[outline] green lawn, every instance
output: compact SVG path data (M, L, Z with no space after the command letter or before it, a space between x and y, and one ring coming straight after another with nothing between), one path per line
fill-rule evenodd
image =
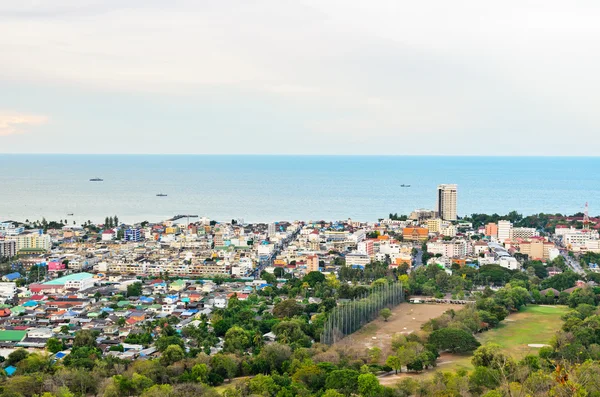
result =
M509 315L497 328L482 333L478 335L479 341L483 344L489 342L495 343L503 347L506 352L515 358L521 358L527 354L532 353L537 353L539 348L528 347L529 344L547 344L561 327L562 323L561 316L567 312L568 308L564 306L542 306L533 305L524 307L520 312Z
M529 347L528 344L548 344L554 335L562 326L561 316L569 310L566 306L545 306L531 305L523 308L520 312L511 314L496 328L475 335L482 345L489 342L500 345L504 351L515 359L519 359L528 354L537 354L539 348ZM453 371L460 369L472 370L471 355L443 354L436 370Z

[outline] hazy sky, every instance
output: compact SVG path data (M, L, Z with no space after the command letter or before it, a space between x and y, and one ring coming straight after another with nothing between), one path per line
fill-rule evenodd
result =
M600 2L571 0L435 1L368 0L0 0L0 153L100 153L413 154L546 155L597 155L600 148Z

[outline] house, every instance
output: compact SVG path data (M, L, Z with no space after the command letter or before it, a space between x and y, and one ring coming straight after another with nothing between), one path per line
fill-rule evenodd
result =
M558 298L560 294L561 293L557 290L553 288L548 288L540 291L540 295L545 298L548 293L549 292L553 294L555 298Z
M116 235L115 231L111 229L107 229L102 232L102 235L101 240L104 241L111 241L115 239Z
M14 281L22 277L20 273L19 272L15 272L3 276L1 281L10 282Z
M227 306L227 297L224 295L214 296L213 302L214 306L218 308L226 308Z
M549 267L548 269L547 267L548 276L551 277L560 274L564 273L563 272L560 268L554 267Z

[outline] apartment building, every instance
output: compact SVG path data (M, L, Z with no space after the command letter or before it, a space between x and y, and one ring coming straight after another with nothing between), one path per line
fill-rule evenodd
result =
M457 217L457 184L442 184L438 186L437 193L437 209L439 216L443 220L452 221L456 221Z
M498 237L498 225L495 223L487 223L485 227L485 235L488 236L496 238Z
M16 241L10 240L0 240L0 258L3 257L14 257L17 253L17 246Z
M512 230L512 239L519 239L517 238L526 239L531 238L539 236L539 235L538 231L534 228L517 227L513 227Z
M50 250L52 245L50 236L46 234L43 234L41 230L21 234L14 236L7 236L5 241L14 241L16 244L16 249L17 253L22 250L33 249L41 249L46 251Z
M501 243L512 238L512 232L513 226L511 222L507 220L501 220L499 221L498 222L498 234L497 232L498 239Z

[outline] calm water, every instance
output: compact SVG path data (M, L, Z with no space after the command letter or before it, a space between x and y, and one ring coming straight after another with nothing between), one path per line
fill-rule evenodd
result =
M391 212L408 213L416 208L431 208L435 206L436 186L441 183L458 183L458 211L460 215L476 212L505 213L514 209L526 214L541 212L575 213L583 210L584 202L589 201L591 214L600 213L600 158L536 157L478 157L272 156L51 155L0 155L0 220L67 219L78 221L102 221L106 215L117 215L124 221L157 221L182 213L194 214L220 220L239 218L249 221L340 219L375 220ZM89 182L95 176L103 178L105 182ZM156 193L167 193L168 197L156 197ZM411 188L401 188L400 184L410 184Z

